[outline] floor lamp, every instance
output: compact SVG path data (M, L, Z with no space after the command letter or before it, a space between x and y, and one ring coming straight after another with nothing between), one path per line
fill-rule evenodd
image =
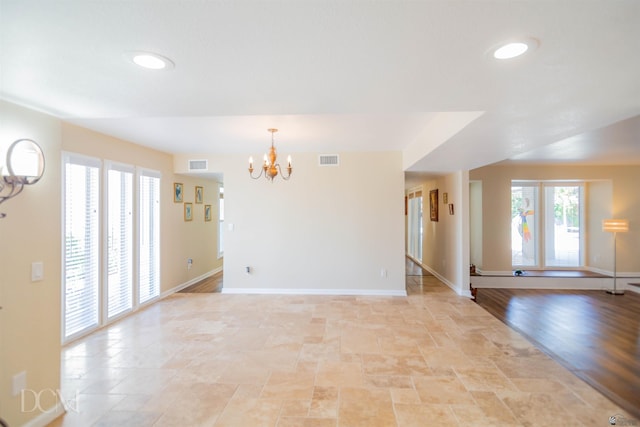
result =
M602 222L602 227L603 231L608 232L614 232L614 260L613 273L614 285L612 290L607 290L607 293L614 295L623 295L625 290L617 290L616 283L617 279L616 268L616 236L618 232L628 232L628 220L624 219L604 219Z

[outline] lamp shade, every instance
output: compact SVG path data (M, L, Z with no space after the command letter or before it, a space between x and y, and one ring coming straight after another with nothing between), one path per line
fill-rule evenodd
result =
M628 220L624 219L604 219L602 222L602 230L606 232L628 232Z

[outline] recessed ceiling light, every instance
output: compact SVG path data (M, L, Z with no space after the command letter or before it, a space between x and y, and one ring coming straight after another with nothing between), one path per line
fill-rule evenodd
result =
M158 54L150 52L138 51L134 51L132 52L126 52L125 55L126 58L133 63L139 66L147 69L158 70L169 69L174 67L174 63L168 58Z
M517 57L522 55L528 51L533 49L537 47L538 43L535 39L530 38L523 40L510 42L502 45L492 50L492 54L495 59L509 59Z

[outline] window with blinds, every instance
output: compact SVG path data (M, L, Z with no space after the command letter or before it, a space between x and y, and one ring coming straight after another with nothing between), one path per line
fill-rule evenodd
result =
M158 296L160 288L160 175L151 171L141 170L139 176L139 268L138 287L139 303L144 303Z
M133 303L133 191L133 178L135 169L131 166L107 164L107 199L106 250L107 318L111 319L132 309Z
M64 208L63 231L64 238L63 267L63 336L64 341L98 326L100 321L99 291L100 287L100 226L99 221L100 199L100 160L70 155L64 155Z
M133 166L107 161L97 159L71 153L63 154L63 284L62 340L66 342L88 333L102 325L115 320L138 306L159 296L160 286L160 172L138 169ZM136 178L139 186L136 191Z

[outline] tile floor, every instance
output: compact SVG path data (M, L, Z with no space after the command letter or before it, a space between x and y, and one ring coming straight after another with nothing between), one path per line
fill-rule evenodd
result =
M176 294L63 349L62 386L65 398L77 396L77 413L70 411L52 426L236 426L313 427L336 426L607 426L609 417L624 412L467 298L460 297L432 276L408 276L408 297L297 296L198 294Z

